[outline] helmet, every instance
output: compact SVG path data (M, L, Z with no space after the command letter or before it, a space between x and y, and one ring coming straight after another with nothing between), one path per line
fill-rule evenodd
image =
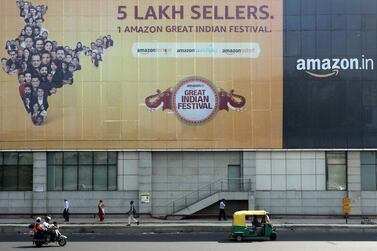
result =
M36 222L40 222L41 221L41 217L37 217L36 220Z
M50 216L46 216L45 221L48 222L52 219L51 218Z

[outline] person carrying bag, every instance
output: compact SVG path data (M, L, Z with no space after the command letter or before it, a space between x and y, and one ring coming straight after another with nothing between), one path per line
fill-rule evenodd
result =
M128 218L128 222L127 226L130 226L131 224L131 220L138 225L139 225L139 221L137 221L134 217L135 214L136 216L136 210L134 206L134 202L132 200L130 203L130 207L128 212L129 216Z

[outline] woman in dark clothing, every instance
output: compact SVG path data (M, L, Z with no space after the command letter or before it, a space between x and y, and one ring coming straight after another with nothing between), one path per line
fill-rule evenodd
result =
M75 51L75 53L77 56L79 52L80 53L83 49L82 44L81 42L78 42L74 51Z
M30 57L31 53L30 50L27 48L26 47L23 51L23 61L29 64L30 63L31 55Z
M63 85L63 78L64 74L61 68L61 63L57 60L53 60L51 63L51 70L52 80L53 86L57 88L61 88Z

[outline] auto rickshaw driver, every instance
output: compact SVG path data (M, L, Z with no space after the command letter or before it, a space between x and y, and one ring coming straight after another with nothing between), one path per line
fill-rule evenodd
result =
M261 224L258 220L258 218L255 214L253 217L252 226L256 228L261 226Z
M255 235L260 236L264 236L264 229L265 225L267 222L265 216L259 217L261 216L254 215L253 218L252 225L252 229L254 232L255 230L257 234Z

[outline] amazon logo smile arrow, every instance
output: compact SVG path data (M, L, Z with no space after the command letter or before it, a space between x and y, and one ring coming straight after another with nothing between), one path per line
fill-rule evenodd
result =
M326 78L334 76L337 76L339 74L339 70L337 69L334 70L330 73L320 74L307 71L304 71L308 74L314 77L321 78Z

